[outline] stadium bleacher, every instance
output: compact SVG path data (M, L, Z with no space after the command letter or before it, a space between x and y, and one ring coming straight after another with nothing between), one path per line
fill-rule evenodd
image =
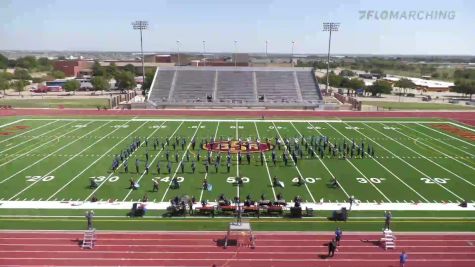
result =
M154 81L149 92L149 101L157 105L197 104L202 103L209 105L217 104L221 105L256 106L290 105L299 106L315 106L323 103L322 96L317 82L314 76L312 68L276 68L254 67L199 67L182 66L178 67L159 67L156 72ZM263 96L263 101L257 100ZM208 97L212 101L207 101Z

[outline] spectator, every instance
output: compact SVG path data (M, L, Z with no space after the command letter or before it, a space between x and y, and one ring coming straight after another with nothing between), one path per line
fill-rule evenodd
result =
M385 212L385 221L384 230L390 230L390 225L392 217L392 215L390 211L386 211L388 212Z
M93 225L92 221L94 216L94 211L90 210L91 211L86 211L86 216L85 216L87 220L87 229L89 230L93 229Z

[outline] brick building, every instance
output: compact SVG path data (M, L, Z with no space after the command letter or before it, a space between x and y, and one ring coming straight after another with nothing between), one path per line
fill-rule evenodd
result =
M54 69L60 71L64 72L67 77L78 77L80 72L85 72L90 71L93 65L93 61L85 60L56 60L53 65Z

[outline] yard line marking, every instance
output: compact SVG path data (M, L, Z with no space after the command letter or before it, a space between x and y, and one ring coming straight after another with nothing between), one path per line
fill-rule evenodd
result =
M271 185L275 201L276 200L277 200L275 191L273 183L271 177L270 171L268 166L267 159L268 158L264 157L264 161L265 165L267 171L270 184ZM260 136L257 126L256 122L254 122L255 127L258 139L260 140L261 139Z
M322 160L316 153L314 150L313 153L319 160L323 166L332 177L334 179L335 179L342 190L347 197L350 198L350 196L346 191L341 184L336 178L332 172L330 171L326 165ZM293 122L290 122L293 127L301 137L303 136L300 131L296 128ZM319 133L317 129L314 128L316 127L312 127L315 132ZM308 122L307 123L312 126L314 126Z
M468 165L461 161L457 160L458 156L454 157L455 156L451 156L423 142L419 141L419 143L424 145L446 156L444 157L446 158L450 158L474 170L475 170L475 168L469 165ZM471 156L475 156L474 155L461 149L460 149L457 147L442 141L435 139L435 140L439 142L447 145L451 147L461 151ZM400 124L398 125L400 125L416 132L423 135L427 135L423 133L404 125ZM399 133L408 137L413 140L417 140L415 138L408 136L400 131L396 131Z
M295 160L291 157L289 157L292 161L294 164L294 166L298 173L301 179L305 179L300 170L294 161ZM313 195L312 194L307 184L308 183L304 183L305 186L312 199L312 200L315 204L316 202ZM279 137L279 139L283 140L282 136L281 135L274 122L272 122L273 126ZM284 142L284 146L287 151L288 149L287 144L286 146Z
M74 129L70 131L55 138L51 139L51 140L36 147L22 154L18 154L18 156L5 162L1 164L0 163L0 167L13 161L23 156L30 156L30 152L34 151L48 144L57 140L56 138L60 138L66 135L67 134L71 133L80 129L85 129L83 128L74 128ZM94 122L89 122L89 123L85 125L88 125ZM54 129L57 130L57 129L58 128ZM37 157L39 155L38 153ZM65 124L68 125L70 124ZM32 156L34 156L33 154ZM44 154L43 156L45 156Z
M24 121L26 119L20 119L18 120L17 120L1 125L0 124L0 128L1 128L17 123Z
M75 122L70 122L53 129L39 135L34 136L26 140L8 148L4 150L0 151L0 153L3 153L14 148L22 145L29 142L34 140L38 138L51 132L53 132L57 130L73 123ZM50 124L52 124L50 123L45 125L41 126L43 127L38 127L41 128ZM20 149L21 152L24 149ZM7 140L2 140L5 141ZM19 136L18 134L17 136Z
M69 146L77 141L81 139L82 138L78 138L71 142L50 153L46 156L39 160L29 165L21 170L16 172L16 173L1 181L0 180L0 184L5 182L9 180L20 173L43 161L43 160L47 159L52 155L61 150ZM90 132L83 135L83 137L88 135L89 134L94 132L111 123L112 122L107 122L107 123L101 126Z
M215 131L214 139L215 141L217 136L219 125L220 127L220 122L219 120ZM204 187L202 186L201 192L200 194L199 203L201 203L202 198L204 191ZM204 180L205 179L207 179L208 173L207 171L205 174ZM213 150L211 150L210 157L212 156Z
M367 178L368 177L347 158L345 158L345 161L349 163L358 173L364 177L367 181L368 182L389 202L391 202L391 200L375 185L371 180ZM352 141L348 138L338 130L331 125L332 124L327 123L328 127L329 126L338 133L346 139ZM358 131L357 128L356 131ZM319 130L318 132L320 133Z
M183 160L185 156L187 151L188 151L190 146L191 146L191 142L188 142L187 148L186 149L183 154L179 164L178 164L176 169L174 173L172 179L171 177L170 183L169 183L165 192L161 200L162 203L164 200L172 182L172 181L175 177L180 167L180 164ZM197 128L196 129L191 139L192 140L195 138L196 134L200 128L202 121L200 121Z
M236 140L239 140L238 120L237 122L236 120ZM239 200L240 192L240 184L238 183L236 187L237 189L237 197ZM237 169L236 167L237 173L237 177L239 177L239 161L237 165L236 163Z
M460 179L471 185L475 187L475 184L474 184L457 174L448 169L434 161L409 147L408 147L402 143L398 143L401 145L412 151L421 157L427 160L435 165L448 172ZM379 131L374 128L370 127L370 128L379 133L382 133ZM383 124L382 124L383 126L385 125Z
M105 156L111 151L118 145L122 143L123 141L129 137L147 123L143 123L128 135L118 142L112 147L102 155L94 161L88 166L81 171L81 172L71 179L68 179L70 180L47 199L48 200L49 200L60 192L71 183L75 180L87 170L93 166L95 164L102 158ZM110 178L111 175L115 173L112 172L110 176L101 183L101 185Z
M421 124L417 123L417 125L418 125L431 130L435 132L449 137L455 140L462 142L471 146L475 146L475 144L473 144L467 141L456 137L443 132L436 129L431 128ZM452 124L458 127L460 127L460 125L456 124Z
M403 159L399 159L407 165L426 177L427 178L433 182L433 183L438 185L446 190L456 197L461 200L465 200L450 190L440 183L435 182L430 176L421 171L417 168ZM389 153L394 154L393 152L378 143L375 144L377 144L382 148L389 152ZM391 137L387 137L392 141L402 145L401 143L395 140L394 141ZM382 133L367 125L368 127L381 134L384 134ZM405 147L409 149L409 147L405 146Z
M154 161L156 160L163 150L163 147L154 157L150 163L150 165L154 166L153 165ZM184 122L181 122L180 124L175 130L170 137L171 139L181 127ZM129 189L129 191L123 199L122 202L126 201L127 197L132 193L133 189ZM144 170L139 178L136 182L137 183L139 183L141 179L142 179L146 172L145 170ZM160 127L156 128L149 136L150 137L157 131L162 128ZM161 127L165 122L160 125ZM120 168L120 165L119 166Z
M16 135L1 141L0 140L0 144L8 141L12 139L23 135L28 133L42 128L47 126L51 124L59 121L60 120L55 120L51 122L38 127L33 128L25 132ZM8 125L3 125L5 126L10 125L10 124L6 124ZM18 122L17 120L16 122ZM10 123L12 124L14 123Z
M15 197L19 195L33 186L43 179L46 176L50 174L63 166L78 156L76 155L72 157L65 161L61 164L53 169L36 181L32 183L19 192L9 199L10 200ZM119 127L110 132L100 139L96 141L79 152L79 154L94 146L94 145L98 143L104 139L108 136L112 134L116 131L122 128ZM83 137L79 138L70 143L71 144L77 141L83 139L81 138ZM85 136L91 133L93 132L89 132L89 133L85 135ZM95 130L102 128L100 127Z
M385 166L377 160L373 158L374 162L375 162L388 172L394 177L415 193L420 197L427 202L429 202L428 200L417 191L409 185ZM349 138L344 135L337 129L330 125L330 127L331 127L337 131L339 133L344 136L347 140L351 141ZM368 138L367 136L357 129L356 130L357 132L366 138ZM375 143L382 147L378 142L374 141L373 142ZM345 123L345 125L349 126L350 125ZM396 156L394 153L393 156Z

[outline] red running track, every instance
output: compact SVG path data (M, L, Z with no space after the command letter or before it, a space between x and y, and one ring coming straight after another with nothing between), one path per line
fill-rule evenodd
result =
M396 234L397 249L386 251L380 247L378 241L381 236L373 233L369 234L344 233L339 250L333 258L326 258L327 250L326 243L332 238L332 234L297 233L278 233L260 232L256 234L256 249L248 247L248 237L241 234L235 235L237 242L225 250L220 243L225 233L210 232L142 232L136 233L114 232L98 232L95 249L80 249L81 232L0 232L0 266L214 266L245 267L249 266L302 267L319 266L344 267L394 267L399 266L399 255L403 249L408 253L409 259L407 267L448 267L452 266L463 267L475 266L475 234Z
M378 112L331 111L316 111L294 110L257 110L209 109L170 109L156 110L152 109L134 110L107 110L79 109L9 109L5 110L0 110L0 116L199 116L208 117L212 116L249 117L259 118L263 115L266 117L292 117L297 118L304 117L308 118L313 117L337 117L341 118L346 117L377 118L381 117L394 118L439 118L456 120L469 125L475 126L475 112L467 111L400 111Z

